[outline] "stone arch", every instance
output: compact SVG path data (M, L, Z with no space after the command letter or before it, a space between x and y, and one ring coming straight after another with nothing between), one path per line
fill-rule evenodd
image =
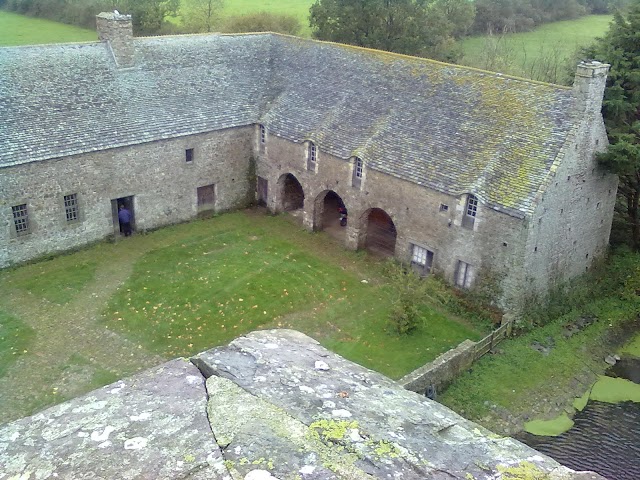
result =
M291 172L280 176L278 183L280 195L279 196L280 201L277 210L280 211L293 211L302 209L304 206L304 200L305 196L302 186L296 177Z
M338 230L340 229L340 216L339 208L341 207L345 208L345 205L341 197L334 190L325 190L316 196L314 207L314 230L318 230L318 231L327 229L331 231Z
M397 236L396 226L390 216L383 210L379 208L372 208L364 212L362 218L362 227L365 233L363 247L373 253L384 256L394 256Z

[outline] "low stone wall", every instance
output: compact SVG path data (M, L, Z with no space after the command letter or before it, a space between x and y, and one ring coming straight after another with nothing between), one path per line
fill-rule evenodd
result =
M407 390L423 394L431 387L438 391L443 390L450 385L456 376L470 368L474 361L493 350L495 346L510 335L514 320L503 318L502 325L477 343L467 339L455 348L448 351L438 357L433 361L409 373L398 381Z
M433 361L417 369L403 377L398 382L406 389L415 392L423 394L431 384L438 391L447 387L457 375L466 370L473 364L475 357L476 343L470 340L466 340L455 348L448 351L438 357Z

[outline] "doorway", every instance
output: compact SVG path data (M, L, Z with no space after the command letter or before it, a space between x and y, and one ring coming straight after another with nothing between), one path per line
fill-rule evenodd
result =
M119 220L118 215L119 206L122 205L131 213L131 227L132 231L136 230L135 214L134 201L134 196L128 196L111 200L112 212L113 219L114 233L117 237L124 234L122 227Z

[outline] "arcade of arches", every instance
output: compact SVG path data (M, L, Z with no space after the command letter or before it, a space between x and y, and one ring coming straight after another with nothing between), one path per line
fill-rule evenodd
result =
M397 233L395 225L390 216L383 210L379 208L370 208L357 218L352 215L348 218L351 225L340 226L341 213L339 209L347 207L341 198L334 190L325 190L315 197L309 219L313 219L309 227L319 231L323 230L340 241L345 241L347 234L347 229L351 229L357 240L356 245L377 255L386 256L393 256L395 252ZM292 212L305 208L305 193L301 184L293 174L288 173L281 176L278 182L280 192L278 210Z

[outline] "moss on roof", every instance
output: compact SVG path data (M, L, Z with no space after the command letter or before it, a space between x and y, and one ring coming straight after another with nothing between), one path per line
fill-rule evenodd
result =
M321 150L346 160L357 154L369 168L454 195L471 192L487 205L517 216L527 215L575 121L572 115L572 90L562 87L399 54L273 34L201 35L135 38L136 67L117 71L105 46L99 43L0 48L0 107L7 117L0 127L0 167L262 122L273 133L298 143L312 138Z

